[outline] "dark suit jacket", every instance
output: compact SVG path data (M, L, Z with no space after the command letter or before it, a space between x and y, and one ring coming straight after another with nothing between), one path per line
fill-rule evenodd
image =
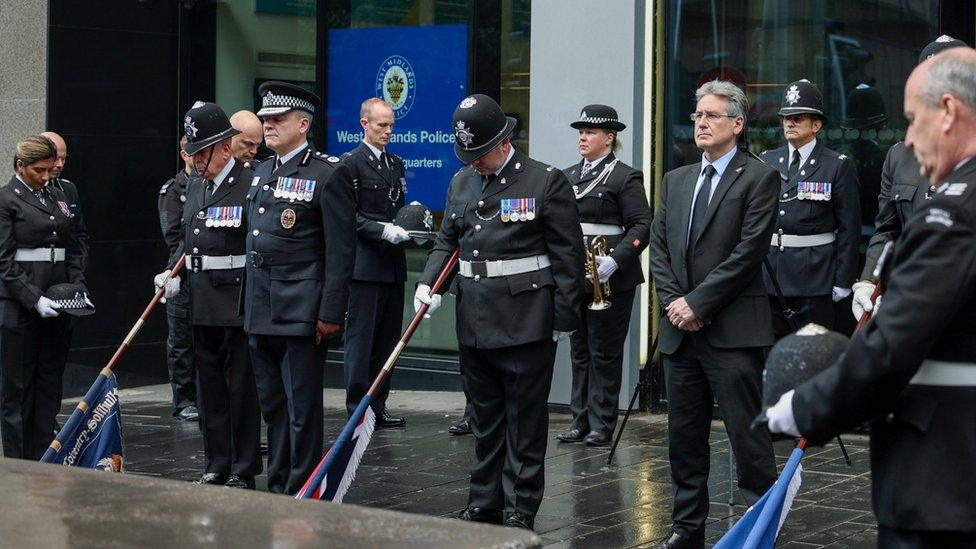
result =
M701 170L701 162L672 170L664 175L660 208L652 225L651 248L651 269L660 302L664 306L683 296L697 316L707 324L701 331L713 346L723 348L768 346L773 343L770 309L762 278L762 262L767 253L775 219L779 176L776 170L740 151L731 160L714 191L695 248L694 257L686 258L689 219L695 186ZM686 332L674 326L662 315L658 345L662 353L669 354L676 352ZM687 282L689 263L695 275L690 288Z
M403 283L407 278L404 245L394 245L382 239L383 227L380 222L392 222L400 208L404 205L405 186L405 166L401 159L387 150L391 169L383 165L364 142L356 148L342 156L343 163L349 168L356 191L356 211L357 231L356 262L352 279L359 281L391 283Z
M90 256L90 236L84 218L81 206L79 192L76 185L72 182L63 178L49 180L48 186L54 187L63 191L68 200L68 207L72 215L72 219L77 239L83 255L82 266L84 271L87 267L88 259Z
M881 189L878 199L879 210L875 223L875 234L871 237L866 253L866 260L861 275L862 279L874 279L873 272L885 243L895 239L904 231L907 222L915 211L923 207L932 194L929 190L930 184L919 173L919 165L913 153L906 148L903 142L898 142L889 149L882 168Z
M871 464L874 507L879 525L907 530L944 530L976 532L976 443L976 386L909 385L924 358L965 363L976 370L976 220L976 157L947 178L956 186L939 188L941 192L914 214L896 243L881 275L887 286L881 308L868 324L854 336L845 354L830 368L796 389L792 407L799 431L814 444L822 444L855 425L871 419Z
M770 245L769 262L775 273L784 295L790 297L830 296L833 287L850 288L856 277L859 258L860 218L859 185L853 163L849 158L825 147L818 142L793 181L788 180L789 151L787 146L763 152L759 158L780 171L778 212L774 229L788 235L809 235L836 232L836 240L832 243L812 247L780 249ZM831 184L831 200L798 199L798 182L818 182ZM766 273L767 293L775 296L775 289Z
M208 207L244 207L249 186L255 174L235 160L234 166L212 195L206 192L206 185L196 181L189 191L182 222L185 249L189 255L224 256L245 254L245 243L247 227L242 215L241 225L237 227L211 226L206 225ZM238 269L196 271L187 263L192 311L192 323L196 325L223 326L242 326L243 320L238 308L241 285L244 273L243 267Z
M621 162L617 162L607 179L576 200L582 222L618 225L624 228L624 234L606 237L610 248L608 255L617 263L618 269L609 279L611 290L625 291L645 282L639 259L641 253L648 245L651 217L641 172ZM582 161L563 170L576 192L582 192L601 173L605 166L616 158L612 153L582 177L579 176L582 166ZM585 289L592 294L592 284L586 282Z
M461 345L481 348L501 348L549 339L553 330L572 331L579 327L584 278L582 240L576 203L570 185L561 171L536 161L516 151L497 179L482 190L482 177L470 167L463 168L453 177L448 191L446 208L440 230L419 281L431 285L455 247L460 247L460 260L473 261L516 259L544 254L550 257L551 267L515 275L476 279L457 276L457 339ZM537 215L532 220L502 222L500 214L500 200L532 197L535 201Z

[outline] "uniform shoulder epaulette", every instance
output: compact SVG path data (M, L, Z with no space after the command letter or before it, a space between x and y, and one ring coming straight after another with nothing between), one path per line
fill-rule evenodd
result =
M340 162L341 160L340 158L335 156L329 155L320 151L316 151L312 157L323 162L328 163L335 164Z
M843 160L847 158L848 157L844 154L839 154L838 157L838 159Z
M175 181L174 179L170 179L165 183L161 186L159 193L161 195L165 195L167 192L169 188L173 183Z

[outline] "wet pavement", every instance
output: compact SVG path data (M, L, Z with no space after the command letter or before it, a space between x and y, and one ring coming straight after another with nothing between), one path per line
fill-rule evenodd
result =
M667 454L666 416L641 413L631 417L612 466L605 465L609 450L588 448L580 444L561 444L551 438L547 456L545 498L536 521L536 531L550 547L649 547L662 538L669 530L672 492ZM406 429L376 430L345 503L437 516L451 516L466 505L468 469L473 452L472 436L450 437L446 428L461 415L465 401L460 393L396 391L389 398L391 413L407 417ZM802 486L779 539L778 548L858 548L875 546L876 524L870 508L869 456L866 437L851 435L844 438L854 466L847 466L837 445L809 450L803 461ZM121 391L127 473L190 481L198 479L203 469L202 437L195 423L182 423L171 416L168 384ZM746 510L740 498L730 507L729 452L721 422L715 422L712 433L712 459L709 486L711 503L705 538L710 547ZM325 389L327 445L346 422L342 392ZM569 415L553 413L550 419L550 436L569 428ZM789 440L776 443L777 463L781 467L793 447ZM64 411L68 413L77 401L66 399ZM257 478L259 491L267 485L264 476Z

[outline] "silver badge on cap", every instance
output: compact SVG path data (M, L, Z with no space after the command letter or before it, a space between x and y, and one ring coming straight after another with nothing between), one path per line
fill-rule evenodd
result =
M463 100L462 101L459 106L462 109L466 109L471 107L475 105L477 101L475 97L471 96L473 97L468 97Z
M203 107L206 103L202 101L196 101L191 108L192 109Z
M198 131L192 118L186 115L184 127L185 133L188 138L195 139Z
M800 94L797 85L792 85L787 92L786 97L787 102L791 105L796 104L800 98Z
M457 138L465 148L469 148L472 143L474 135L466 126L465 122L463 120L459 120L456 125L456 136Z

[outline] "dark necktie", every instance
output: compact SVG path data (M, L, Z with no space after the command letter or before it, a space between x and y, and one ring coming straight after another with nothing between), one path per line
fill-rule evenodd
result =
M206 195L208 196L212 196L215 190L215 186L214 181L210 180L206 180Z
M581 178L586 176L592 168L593 167L591 163L589 161L585 161L582 167L581 172L580 174Z
M689 289L694 286L692 270L692 261L694 246L696 240L702 227L707 210L711 192L712 178L716 173L716 169L710 164L703 169L703 180L694 202L686 252L688 281Z
M274 170L278 170L281 167L282 163L280 157L276 157Z
M497 179L497 175L493 173L493 174L488 175L483 177L483 191L493 182Z
M41 203L41 204L46 206L46 189L42 188L43 189L38 189L33 191L35 195Z
M384 150L380 155L380 159L381 161L383 166L390 170L390 166L388 157L387 152L386 154Z
M799 150L795 148L792 158L791 162L788 169L788 180L791 184L794 183L801 164L801 156Z

